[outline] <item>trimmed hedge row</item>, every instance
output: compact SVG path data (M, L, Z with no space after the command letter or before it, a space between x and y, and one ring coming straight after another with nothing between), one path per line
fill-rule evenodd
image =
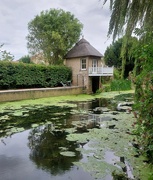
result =
M72 74L72 72L70 68L63 66L48 66L29 64L20 63L8 62L0 62L0 89L9 89L28 88L33 88L52 87L56 87L61 86L61 81L64 83L70 80L71 80Z

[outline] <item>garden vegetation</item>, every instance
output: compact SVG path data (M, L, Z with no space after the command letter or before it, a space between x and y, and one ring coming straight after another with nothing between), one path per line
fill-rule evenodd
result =
M0 64L0 89L9 89L28 88L37 88L50 87L54 87L61 86L61 81L64 83L68 82L66 81L71 81L71 75L72 73L70 68L63 66L48 66L31 64L19 63L11 62L7 62L1 61Z

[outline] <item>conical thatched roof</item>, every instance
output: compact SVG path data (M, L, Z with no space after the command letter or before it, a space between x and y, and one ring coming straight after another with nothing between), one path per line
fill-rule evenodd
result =
M91 56L98 57L102 57L102 54L91 45L90 44L90 43L83 38L77 43L76 44L70 51L69 51L65 57L66 57L66 59L74 58L79 57L84 57Z

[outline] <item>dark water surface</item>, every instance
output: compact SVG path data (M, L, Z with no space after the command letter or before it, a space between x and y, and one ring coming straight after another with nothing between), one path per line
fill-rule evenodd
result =
M72 165L71 162L68 166L67 163L63 158L63 162L60 162L60 166L57 166L58 161L58 157L57 160L55 157L54 161L56 161L56 166L52 165L52 162L50 162L51 164L47 166L45 162L39 162L39 159L32 160L30 156L31 156L31 151L28 147L29 142L28 138L30 131L31 130L29 130L13 135L11 138L9 137L4 140L5 144L0 143L0 179L5 180L43 180L51 179L58 180L62 180L60 179L66 180L71 179L75 180L80 179L87 179L92 180L93 178L87 173L86 173L81 169ZM41 154L40 155L40 160L45 155ZM51 156L51 161L52 161L52 157Z
M89 114L99 114L101 110L97 111L96 107L106 107L110 106L110 101L104 99L87 102L69 102L73 104L77 104L77 107L72 108L70 107L60 107L50 106L44 107L41 105L30 108L31 107L23 107L24 110L21 116L13 113L15 112L8 109L8 110L0 113L0 117L7 117L6 120L2 118L0 125L1 130L0 133L0 180L69 180L93 180L95 179L91 174L93 173L86 172L80 167L73 164L73 162L86 161L87 155L82 154L80 151L76 151L76 148L88 148L88 143L84 144L66 140L66 136L70 133L65 129L69 129L74 127L74 122L83 121L87 121ZM76 133L85 132L92 128L99 128L96 122L90 122L84 126L76 127ZM75 156L70 157L61 155L60 152L64 148L71 152L75 152ZM24 128L24 131L16 133L10 133L14 127L19 128ZM104 178L98 180L111 180L112 178L110 174ZM106 161L111 161L109 158L112 153L107 151L107 157ZM21 109L17 109L16 111L20 112Z

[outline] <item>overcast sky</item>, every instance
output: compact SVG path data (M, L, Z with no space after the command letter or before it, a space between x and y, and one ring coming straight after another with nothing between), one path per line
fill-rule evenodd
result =
M92 45L103 54L105 53L106 47L112 42L110 38L109 40L107 37L108 28L110 16L108 5L104 6L104 8L102 4L103 0L99 1L100 0L0 0L0 44L4 43L4 49L10 52L15 56L15 61L23 56L28 54L26 37L28 33L28 22L30 21L43 10L48 10L51 8L55 8L62 9L66 11L70 11L84 26L83 31L84 38Z

